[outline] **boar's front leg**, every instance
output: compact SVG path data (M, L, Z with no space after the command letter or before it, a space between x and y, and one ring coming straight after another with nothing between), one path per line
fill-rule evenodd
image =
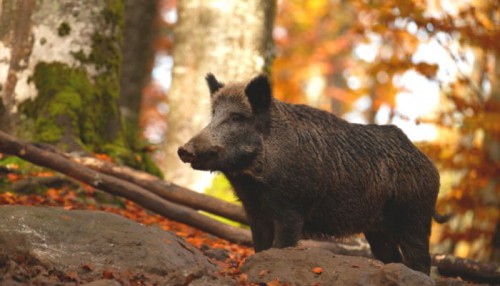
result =
M247 208L246 210L247 216L249 220L249 224L251 229L253 243L255 252L259 252L268 249L272 247L274 235L273 222L261 211Z
M274 236L273 247L278 248L292 247L296 245L298 241L301 237L303 228L303 219L300 214L294 211L283 211L275 217L274 222Z

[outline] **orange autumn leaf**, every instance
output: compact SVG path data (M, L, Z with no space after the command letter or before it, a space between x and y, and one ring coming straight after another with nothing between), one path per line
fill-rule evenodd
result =
M46 193L48 197L53 199L56 200L60 199L60 195L58 190L54 188L51 188L47 190Z
M323 271L324 270L320 267L314 267L312 270L312 272L318 275L322 273Z
M44 172L39 172L33 173L34 176L39 177L50 177L54 176L54 172L48 171L42 171Z
M109 155L105 154L94 154L94 156L98 159L109 162L113 162L113 160Z
M88 263L89 264L84 264L82 267L82 269L88 272L92 271L94 270L94 266L92 264Z
M266 286L278 286L282 285L279 279L277 278L273 280L266 283Z
M271 271L267 270L266 268L265 270L261 270L258 275L260 277L264 276Z
M115 274L114 272L105 270L104 272L103 270L102 277L102 278L107 279L114 279L116 275Z
M13 182L17 181L17 180L21 179L21 176L17 174L11 173L10 172L7 176L10 181Z
M243 274L239 275L238 283L239 282L241 284L246 284L248 282L248 278L246 274Z

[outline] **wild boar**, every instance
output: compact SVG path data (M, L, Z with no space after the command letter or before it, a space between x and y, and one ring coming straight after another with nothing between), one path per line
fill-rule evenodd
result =
M375 257L385 263L402 262L412 269L428 274L430 270L429 240L432 217L439 218L435 212L435 204L440 185L439 174L432 161L415 147L405 134L397 126L372 124L366 125L350 123L330 113L304 105L292 105L273 98L269 79L261 74L247 83L220 83L211 73L206 77L211 97L212 120L202 131L178 150L181 160L200 170L220 171L228 178L241 202L249 219L255 250L260 251L273 247L280 248L295 246L304 235L324 235L340 237L363 232Z

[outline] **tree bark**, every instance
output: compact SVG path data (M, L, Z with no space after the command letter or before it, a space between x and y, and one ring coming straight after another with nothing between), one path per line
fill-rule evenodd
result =
M19 120L19 114L17 114L17 101L19 101L16 91L24 84L17 84L22 78L21 72L26 69L27 60L30 56L33 46L33 42L30 38L30 34L32 27L32 15L36 4L34 0L6 0L0 3L0 54L8 56L0 58L0 95L1 99L0 106L0 129L11 132L15 130L14 127ZM11 37L5 37L11 32Z
M214 0L203 1L199 0L178 1L178 22L174 30L175 39L173 56L174 62L172 87L168 94L169 107L168 124L165 147L165 162L162 168L165 174L166 179L182 186L192 188L195 182L203 173L198 171L194 171L180 161L177 156L177 148L191 138L207 124L209 119L209 93L204 78L208 72L212 72L222 81L245 81L259 73L269 70L272 53L272 28L274 19L275 1L261 0L237 1L227 1L223 2Z
M102 173L97 172L70 160L56 153L38 148L33 145L19 141L11 136L0 131L0 152L16 156L35 164L52 169L80 181L111 194L126 198L158 214L170 219L187 224L209 233L236 243L251 245L251 239L249 231L224 224L201 214L190 208L172 203L163 199L152 193L136 185Z
M500 109L500 51L496 50L492 54L491 58L493 62L493 70L490 75L491 95L489 99L486 103L493 112ZM500 166L500 135L498 131L490 130L490 132L486 133L484 137L484 145L486 149L487 160L494 166ZM500 198L498 192L500 181L499 177L497 176L491 179L491 180L485 189L486 194L485 197L492 198L492 204L496 205L497 216L500 216ZM497 218L497 222L495 228L492 239L492 251L490 259L495 262L500 263L500 220Z
M120 64L123 17L123 0L98 1L50 0L45 1L25 0L5 0L0 2L0 73L0 95L2 99L0 128L22 138L59 145L68 150L84 150L111 149L111 146L126 148L118 108Z
M438 255L432 255L433 265L437 267L439 273L444 276L453 277L460 277L465 280L483 283L489 283L496 284L500 283L500 266L492 263L484 263L461 258L450 255Z
M149 78L154 56L153 49L153 43L156 32L157 8L158 1L154 0L149 1L135 0L125 0L125 12L124 43L122 49L122 69L120 83L120 87L121 93L119 103L121 113L133 128L138 128L139 124L139 112L141 107L142 91L147 79Z

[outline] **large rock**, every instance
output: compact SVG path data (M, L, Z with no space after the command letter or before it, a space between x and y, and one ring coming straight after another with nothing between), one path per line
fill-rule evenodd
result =
M22 254L42 265L47 269L56 269L57 271L81 273L87 271L100 276L107 271L122 272L139 272L153 275L172 284L184 284L186 280L194 280L199 277L208 275L216 270L216 266L198 250L176 235L155 227L147 227L117 215L98 211L84 211L80 210L70 211L58 208L14 206L0 206L0 256L17 257Z
M292 285L386 285L414 285L418 286L435 285L434 281L424 274L412 270L402 264L389 264L385 265L380 261L359 257L337 255L325 250L314 248L309 249L299 248L289 248L285 249L272 249L255 254L247 259L241 270L247 275L250 282L259 283L264 283L275 281Z

